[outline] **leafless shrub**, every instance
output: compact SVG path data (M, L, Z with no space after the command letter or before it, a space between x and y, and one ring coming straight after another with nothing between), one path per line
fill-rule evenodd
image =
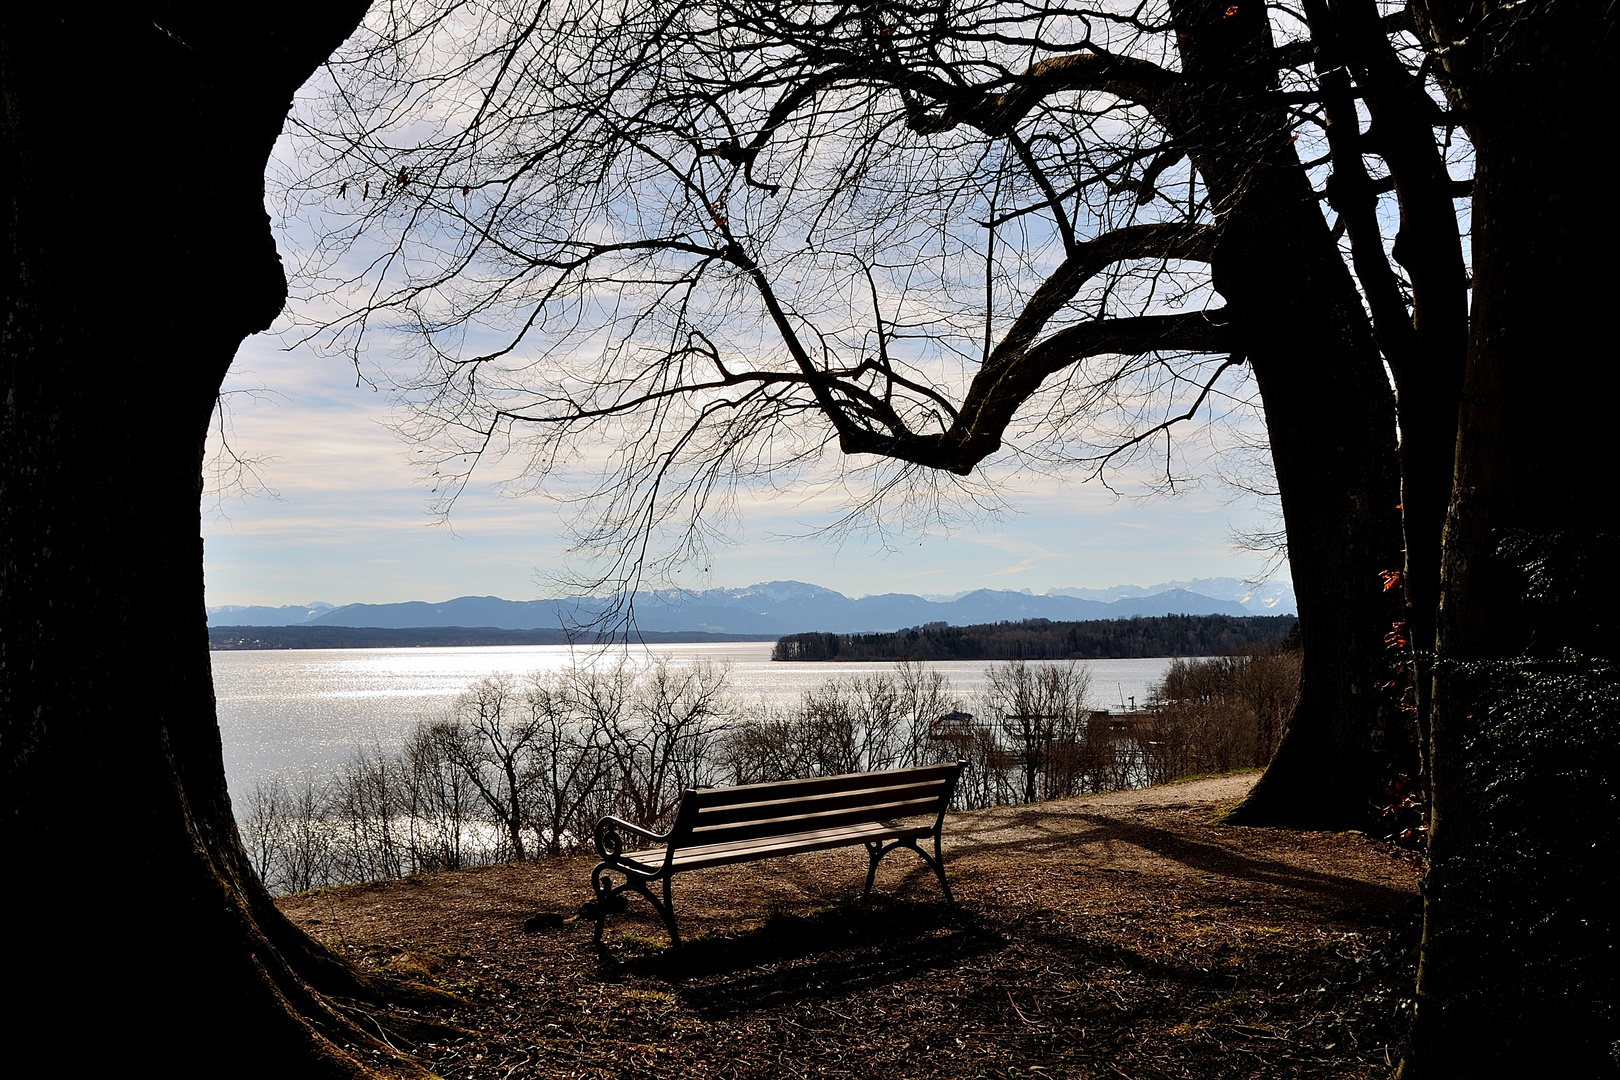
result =
M728 783L747 783L956 760L965 762L953 804L960 810L1132 787L1147 782L1133 728L1118 726L1103 714L1096 723L1087 703L1090 687L1089 670L1080 664L1027 664L1016 661L988 668L991 686L972 713L961 710L943 673L909 660L890 673L832 679L804 695L795 707L751 712L729 732L723 744L720 771Z
M599 812L594 811L610 764L604 749L604 728L595 710L580 710L574 689L575 677L570 675L534 680L524 698L534 732L529 751L526 796L529 820L536 833L539 849L551 857L584 849Z
M961 710L943 673L919 663L901 663L894 671L828 680L791 707L742 709L730 695L724 669L673 664L585 666L524 678L498 674L471 685L443 720L417 726L398 752L360 751L324 786L263 783L248 797L241 827L251 862L273 892L588 850L596 818L609 812L654 828L668 823L685 788L737 784L964 760L954 806L967 809L1123 788L1203 770L1235 767L1273 749L1298 659L1281 653L1203 664L1174 664L1158 694L1164 704L1138 725L1088 711L1089 673L1083 665L1009 663L989 669L990 685L975 714Z
M251 865L262 881L273 887L273 876L278 870L281 840L286 824L290 807L287 788L284 781L277 779L255 785L246 801L246 812L238 816L239 833Z
M283 870L286 891L293 892L305 891L330 882L333 869L333 853L323 815L323 790L311 780L307 780L300 786L292 789L288 829L285 838Z
M629 814L652 824L675 804L683 787L711 783L716 738L732 716L723 672L701 666L684 670L660 663L638 672L623 664L603 672L583 667L522 680L503 674L478 681L459 697L446 720L417 725L398 752L360 751L322 788L311 783L295 790L279 778L255 787L240 824L251 862L272 892L291 892L343 882L381 879L526 857L570 853L588 847L595 818L606 812Z
M466 864L468 833L474 821L476 795L464 771L452 762L446 744L455 737L450 723L419 724L407 737L402 752L406 790L404 806L407 850L412 873L457 869Z
M1298 652L1272 648L1249 655L1199 660L1175 660L1153 693L1155 702L1150 716L1139 725L1144 771L1149 782L1160 783L1187 775L1266 765L1277 748L1284 722L1297 696L1300 662Z
M950 755L941 753L933 738L938 718L955 709L955 701L949 680L937 669L915 661L901 659L895 668L901 712L905 729L903 738L904 756L900 764L909 766L922 765L944 760L956 760Z
M973 714L957 710L937 716L929 730L929 745L941 751L939 758L964 762L953 804L957 809L980 809L1016 800L1011 781L1015 759L1001 741L996 728L988 723L978 721Z
M659 660L638 674L622 663L611 672L585 676L582 680L592 715L600 719L609 761L613 802L621 815L649 827L670 819L684 788L710 786L718 781L715 766L719 741L736 717L726 689L726 671L699 664L686 669Z
M487 816L501 830L504 856L521 861L526 857L524 835L530 802L528 789L539 774L529 767L530 748L539 735L539 728L523 708L519 689L511 675L494 675L478 681L456 700L452 721L442 726L441 744L448 760L461 772L477 795Z
M721 774L727 784L738 785L779 781L812 775L813 768L796 710L765 706L750 709L745 719L729 732L721 744L719 765Z
M1018 776L1019 796L1024 803L1070 795L1087 788L1086 780L1091 773L1085 724L1089 711L1086 700L1090 690L1090 670L1074 662L1033 666L1017 660L986 669L990 680L981 712L1001 717L1002 730Z
M954 750L936 743L931 734L936 719L955 706L947 679L938 671L906 660L893 671L832 679L803 694L798 705L787 709L755 709L727 735L721 750L721 773L732 783L750 783L809 776L887 769L953 759Z
M332 787L330 811L324 815L334 837L336 874L342 880L374 880L401 877L406 871L400 827L403 823L401 801L404 767L400 756L377 750L357 752L339 772Z
M335 850L325 829L323 791L311 780L295 786L279 778L255 786L248 799L248 812L238 823L255 871L273 893L299 892L330 882Z

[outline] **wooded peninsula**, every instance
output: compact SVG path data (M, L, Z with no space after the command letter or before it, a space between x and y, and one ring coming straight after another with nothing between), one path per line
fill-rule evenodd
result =
M1180 615L1107 620L1055 621L1040 618L956 627L937 622L889 633L853 634L807 633L779 638L771 659L783 661L853 661L902 658L918 660L1107 659L1175 656L1182 657L1229 655L1248 645L1284 642L1296 633L1297 616Z

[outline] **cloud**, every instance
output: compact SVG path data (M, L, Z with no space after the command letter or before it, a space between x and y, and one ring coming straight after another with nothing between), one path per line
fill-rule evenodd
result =
M496 468L479 471L445 520L430 514L431 495L406 445L391 431L388 396L356 383L353 366L261 335L246 342L227 388L256 388L229 398L233 450L261 462L258 473L278 497L227 491L207 500L205 520L209 604L388 602L491 594L519 600L543 594L538 576L559 567L565 555L567 506L541 497L513 498L496 480L508 478ZM706 566L688 566L676 577L681 584L738 586L776 579L808 580L852 595L894 591L904 582L949 583L951 589L1101 586L1119 581L1245 575L1259 571L1260 556L1232 550L1228 536L1267 517L1256 501L1228 503L1219 490L1189 484L1177 497L1124 498L1064 476L1018 469L1013 461L987 480L1008 505L997 515L966 507L919 529L847 534L837 543L813 534L846 512L849 495L835 485L799 494L761 486L741 492L736 520Z

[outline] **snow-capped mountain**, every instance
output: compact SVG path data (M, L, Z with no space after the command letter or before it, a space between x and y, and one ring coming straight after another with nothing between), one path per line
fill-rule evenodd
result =
M1167 582L1151 586L1119 585L1101 589L1061 588L1048 590L1050 595L1061 595L1112 603L1120 599L1157 595L1172 590L1181 590L1215 599L1236 601L1252 614L1294 614L1298 609L1291 581L1273 580L1257 584L1229 577L1219 577Z
M211 606L207 609L210 625L272 626L288 626L308 623L333 610L335 605L322 602L314 602L303 605L286 605L278 607L230 605Z

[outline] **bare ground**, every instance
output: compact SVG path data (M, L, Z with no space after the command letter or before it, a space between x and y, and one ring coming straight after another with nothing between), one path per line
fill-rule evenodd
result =
M946 860L961 911L944 906L934 876L903 851L886 859L873 900L859 900L866 860L860 848L687 874L674 881L685 948L666 950L661 923L638 897L608 922L609 960L592 950L592 921L578 918L594 860L582 858L490 867L287 897L281 906L311 933L365 964L438 985L466 1001L429 1018L445 1027L389 1023L389 1038L447 1077L990 1077L1161 1078L1384 1077L1399 1058L1415 944L1417 878L1401 857L1361 835L1228 827L1217 820L1253 784L1254 776L1217 777L1137 791L953 815L946 822ZM529 934L523 924L541 911L563 917L563 924Z

